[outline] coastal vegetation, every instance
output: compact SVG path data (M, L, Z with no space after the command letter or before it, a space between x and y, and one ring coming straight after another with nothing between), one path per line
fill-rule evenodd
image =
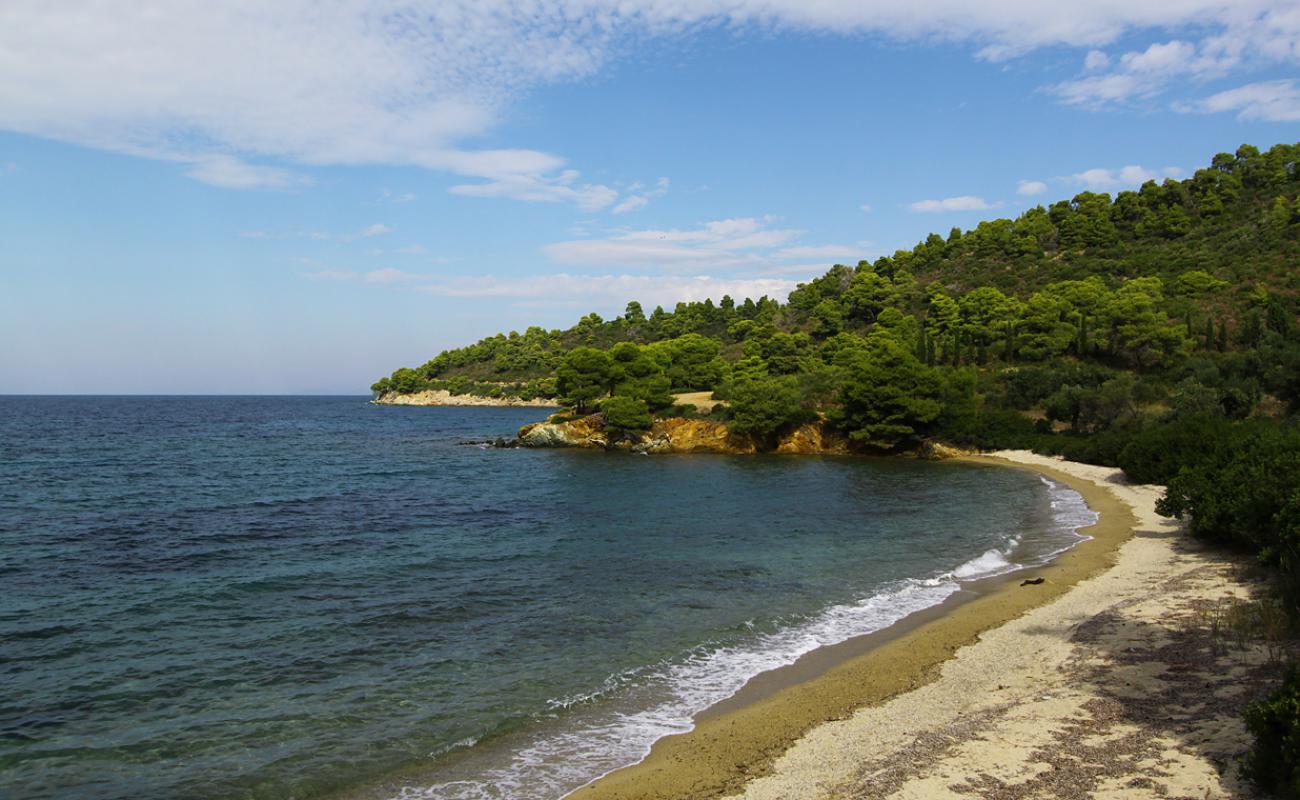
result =
M371 388L378 394L438 389L556 399L577 414L599 414L614 432L645 431L657 417L697 415L694 409L674 406L674 393L708 391L721 401L708 415L767 450L781 433L817 419L864 449L886 452L915 448L923 439L976 448L1018 447L1121 468L1134 480L1168 485L1161 512L1187 518L1191 535L1250 552L1277 572L1282 602L1294 617L1300 616L1300 385L1300 144L1279 144L1263 152L1249 145L1218 155L1189 179L1152 182L1114 196L1091 192L945 235L932 234L913 248L851 266L839 264L793 291L787 301L724 298L645 311L635 300L614 320L589 314L568 330L503 333L384 377ZM1249 720L1261 743L1250 767L1263 786L1285 796L1300 797L1295 751L1300 732L1295 676L1252 710Z

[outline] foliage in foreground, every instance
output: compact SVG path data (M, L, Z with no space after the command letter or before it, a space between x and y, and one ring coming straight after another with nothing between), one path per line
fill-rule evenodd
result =
M1188 518L1190 534L1254 553L1263 564L1278 569L1284 601L1293 615L1300 616L1300 429L1292 425L1237 425L1201 442L1201 452L1190 458L1168 482L1167 492L1156 507L1161 514Z
M1300 667L1293 666L1286 675L1281 686L1261 700L1250 705L1246 712L1245 719L1248 728L1255 738L1255 746L1245 763L1247 775L1262 788L1286 800L1300 800Z

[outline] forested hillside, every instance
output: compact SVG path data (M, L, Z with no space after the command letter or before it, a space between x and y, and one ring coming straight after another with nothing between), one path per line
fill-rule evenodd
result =
M732 404L718 411L738 431L764 434L820 414L866 445L888 449L920 435L940 435L961 443L994 444L1050 432L1099 433L1154 415L1279 416L1300 398L1300 348L1295 331L1300 285L1300 145L1278 145L1263 153L1246 144L1234 154L1220 154L1188 180L1151 183L1116 196L1090 193L940 236L871 263L837 266L794 291L784 304L770 298L679 304L671 312L629 301L624 315L607 321L592 313L564 332L531 328L442 353L415 369L400 369L371 387L379 393L441 388L457 393L554 397L582 412L614 399L640 417L669 410L673 392L711 390Z

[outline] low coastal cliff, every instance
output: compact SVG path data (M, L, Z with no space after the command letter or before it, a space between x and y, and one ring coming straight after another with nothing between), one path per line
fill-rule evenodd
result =
M455 395L446 390L428 390L419 392L405 394L394 392L382 393L372 400L372 404L381 405L426 406L479 406L502 407L539 407L554 408L557 404L552 400L541 399L527 400L514 396L488 397L469 395Z
M731 433L723 422L712 420L676 418L656 420L646 432L629 432L608 428L601 415L595 414L574 420L534 423L521 428L518 435L518 444L525 447L567 447L622 450L640 453L695 453L750 454L760 452L833 455L855 452L849 440L823 423L811 423L800 426L777 437L774 446L765 446L755 438Z

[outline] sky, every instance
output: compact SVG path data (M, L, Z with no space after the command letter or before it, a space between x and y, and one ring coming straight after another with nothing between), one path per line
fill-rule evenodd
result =
M125 4L91 0L8 0L0 5L0 393L164 394L365 393L375 378L500 331L568 327L588 311L615 317L632 298L649 309L683 300L784 294L834 264L877 258L925 238L1091 190L1112 192L1194 172L1218 152L1300 139L1300 0L1096 0L1074 4L1029 0L619 0L432 0L156 0Z

